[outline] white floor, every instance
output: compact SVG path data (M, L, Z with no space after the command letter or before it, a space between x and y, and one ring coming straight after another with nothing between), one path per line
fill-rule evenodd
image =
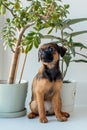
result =
M60 122L56 120L55 116L48 117L49 122L44 124L39 122L38 117L34 119L29 119L25 116L26 117L16 118L0 118L0 130L83 130L81 129L87 130L87 107L76 107L73 113L71 113L71 115L68 121L66 122Z

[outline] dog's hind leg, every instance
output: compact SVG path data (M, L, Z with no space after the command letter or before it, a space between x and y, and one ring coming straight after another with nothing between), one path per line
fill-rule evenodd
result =
M30 104L30 107L31 111L28 115L28 118L33 119L31 118L35 118L38 114L38 110L37 103L36 101L32 101Z
M36 117L38 115L32 112L28 114L28 118L30 118L31 119Z

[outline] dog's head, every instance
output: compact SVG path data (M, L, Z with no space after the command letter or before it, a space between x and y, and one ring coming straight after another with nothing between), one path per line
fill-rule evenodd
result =
M56 45L58 44L52 43L48 43L43 45L42 45L39 50L38 53L38 61L40 61L41 60L43 64L47 64L46 65L51 63L55 64L59 59L60 55L62 58L65 54L67 49L61 46Z

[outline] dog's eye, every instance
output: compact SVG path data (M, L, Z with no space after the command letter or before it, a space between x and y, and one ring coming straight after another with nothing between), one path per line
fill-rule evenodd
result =
M50 47L47 49L51 52L53 52L53 48L51 47Z

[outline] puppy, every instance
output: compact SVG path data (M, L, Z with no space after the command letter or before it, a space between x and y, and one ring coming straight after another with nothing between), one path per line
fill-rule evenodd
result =
M63 82L63 78L59 68L59 62L60 56L62 57L64 56L66 52L66 48L56 45L58 44L53 43L49 43L41 46L38 52L38 60L42 62L42 66L37 74L34 78L32 85L32 98L30 104L31 113L28 114L29 119L30 118L35 118L38 114L40 119L40 120L43 124L44 123L48 122L48 118L47 120L46 115L51 115L55 114L57 119L57 120L62 121L67 121L67 119L69 116L70 115L66 112L62 112L61 109L61 105L62 107L60 96L60 92Z

